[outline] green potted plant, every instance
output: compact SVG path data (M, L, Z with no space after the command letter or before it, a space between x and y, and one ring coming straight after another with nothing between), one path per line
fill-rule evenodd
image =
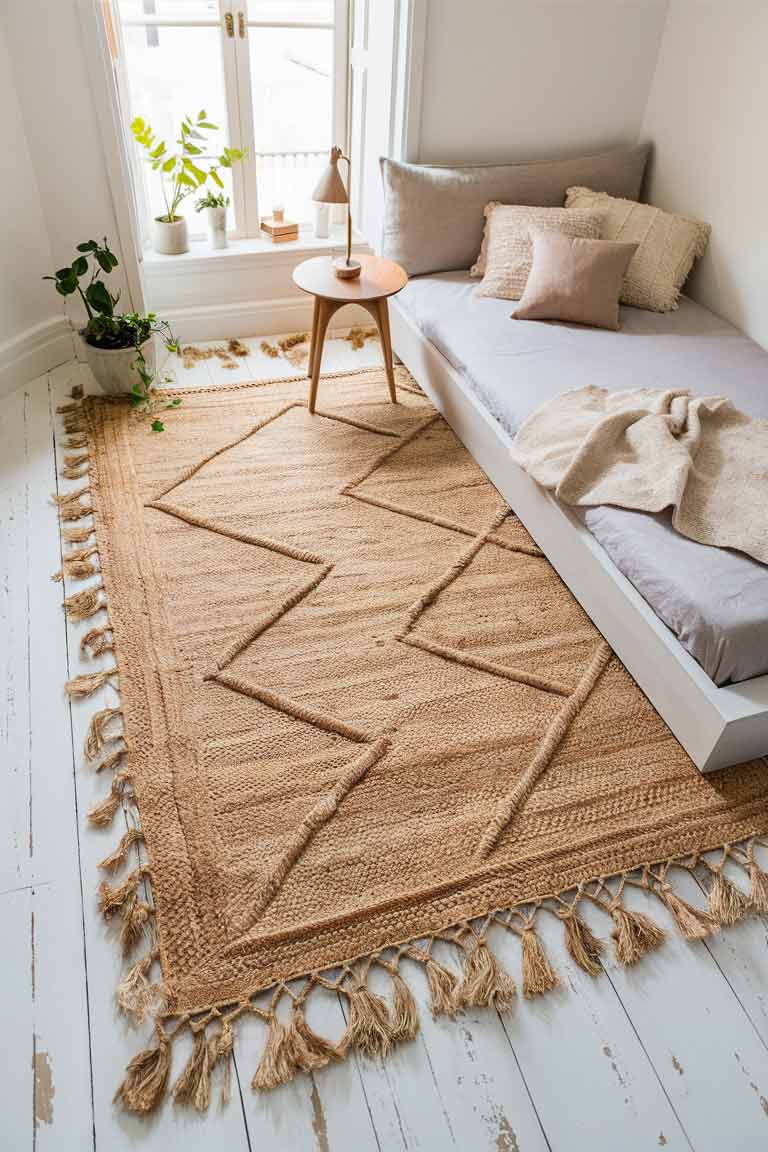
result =
M218 168L231 168L234 163L243 159L246 153L242 150L225 147L214 165L203 159L208 132L218 130L216 125L207 120L206 111L201 110L194 121L189 115L183 118L176 143L179 147L178 152L169 152L166 142L157 139L149 124L140 117L135 118L130 126L135 140L145 151L147 161L153 170L159 172L166 212L153 220L152 244L155 250L163 254L179 254L188 250L187 222L178 209L186 198L205 186L209 178L221 191L224 186Z
M154 334L158 334L169 351L177 351L177 344L167 322L159 320L155 314L115 313L120 294L111 294L102 277L118 267L118 260L109 248L106 236L102 243L92 240L77 245L77 256L71 264L43 278L54 282L56 290L61 296L79 295L86 310L87 322L79 332L86 360L102 389L109 394L131 393L133 388L141 380L135 364L139 355L144 367L153 374L155 365Z
M204 196L197 200L195 206L196 212L206 211L211 248L222 249L227 247L226 214L230 201L222 192L216 193L209 189Z

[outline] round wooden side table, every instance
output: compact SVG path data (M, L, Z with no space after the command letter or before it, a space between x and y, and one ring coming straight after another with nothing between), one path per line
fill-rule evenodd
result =
M313 319L308 370L308 375L311 380L308 405L310 413L314 413L320 373L322 353L328 323L337 310L347 304L359 304L371 314L375 321L379 332L391 401L396 404L396 398L387 299L402 289L408 281L407 273L397 264L373 255L361 255L359 259L362 266L359 279L341 279L335 275L331 258L326 255L309 259L294 268L293 279L297 286L314 297Z

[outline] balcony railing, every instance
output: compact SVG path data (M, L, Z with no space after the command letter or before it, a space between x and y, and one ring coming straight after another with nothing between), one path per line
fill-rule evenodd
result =
M302 222L311 220L311 195L328 161L329 147L288 151L262 151L255 154L259 211L261 217L270 215L275 207L283 207L286 218Z

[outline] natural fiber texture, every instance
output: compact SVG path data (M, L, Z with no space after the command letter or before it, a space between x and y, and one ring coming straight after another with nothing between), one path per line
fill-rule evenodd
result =
M671 508L673 529L702 544L738 549L768 565L768 523L764 514L768 487L768 423L738 411L725 396L694 397L685 390L637 389L610 393L604 388L588 386L566 392L540 406L520 427L512 448L515 461L564 503L584 507L608 505L649 512Z
M307 414L305 379L188 392L162 437L154 436L119 401L91 400L66 419L88 429L89 483L102 585L67 597L69 615L110 629L106 671L74 681L72 695L94 694L103 680L120 686L120 709L104 709L98 698L73 705L94 710L87 755L114 774L90 819L106 826L123 806L129 813L102 864L101 906L128 957L117 1006L135 1021L156 1012L155 1042L134 1058L116 1097L125 1108L148 1113L169 1092L179 1102L203 1110L213 1097L213 1074L228 1096L233 1026L246 1013L265 1023L263 1059L248 1075L261 1091L342 1057L349 1049L380 1056L414 1035L419 1023L403 957L424 967L434 1014L453 1015L466 1005L511 1007L517 990L534 997L564 982L535 929L544 914L560 919L572 961L596 976L605 945L578 915L586 901L598 909L621 963L632 964L663 940L662 928L622 902L627 884L646 890L664 921L694 939L768 901L768 887L749 838L768 830L768 772L757 762L702 778L498 494L401 368L396 407L387 402L383 372L368 370L323 380L324 413ZM338 1043L312 1032L304 1004L319 984L344 996L348 1027ZM684 902L672 889L676 875L699 864L709 866L710 910ZM493 934L505 929L520 939L521 971L508 973L493 950ZM186 1068L170 1083L170 1048L179 1032L193 1033ZM74 520L81 496L58 501L62 519ZM371 967L389 977L388 988L367 986ZM735 894L728 887L739 864L744 884Z

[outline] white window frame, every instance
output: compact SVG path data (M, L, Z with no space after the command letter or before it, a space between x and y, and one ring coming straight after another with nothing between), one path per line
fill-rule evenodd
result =
M118 16L118 0L113 0L113 13L118 38L123 27L214 27L220 30L223 75L228 123L227 142L230 146L247 150L246 160L232 166L232 206L235 226L231 233L234 239L259 237L260 217L267 214L271 206L258 204L257 167L258 157L301 153L269 153L259 150L254 134L249 49L249 38L261 28L312 28L334 30L332 118L332 141L345 145L347 138L347 81L349 0L334 0L334 21L263 21L247 18L247 0L219 0L219 17L206 19L149 16L128 19ZM139 165L134 165L142 220L142 238L146 244L150 213L144 182L146 175ZM121 43L119 55L118 84L125 108L129 106L125 48ZM131 141L130 147L135 159L136 150ZM135 112L129 111L129 122Z

